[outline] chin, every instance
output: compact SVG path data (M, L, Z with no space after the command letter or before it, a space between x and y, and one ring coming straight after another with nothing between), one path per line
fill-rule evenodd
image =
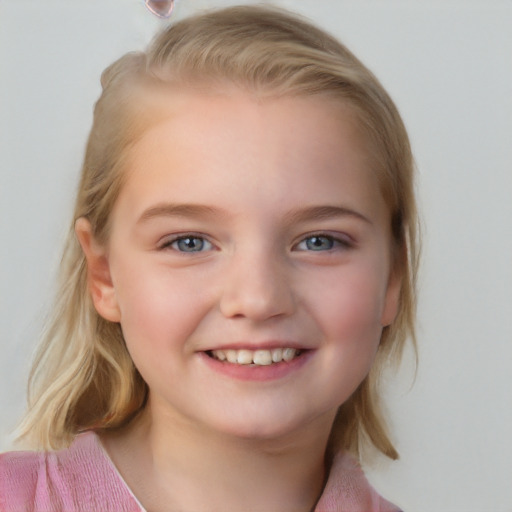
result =
M285 418L281 415L278 417L268 417L264 418L260 417L251 419L248 415L243 418L226 418L228 422L217 425L216 430L228 436L242 440L262 443L294 438L296 435L301 437L310 432L315 432L315 437L319 436L322 430L328 436L335 415L319 422L315 421L310 418L296 417Z

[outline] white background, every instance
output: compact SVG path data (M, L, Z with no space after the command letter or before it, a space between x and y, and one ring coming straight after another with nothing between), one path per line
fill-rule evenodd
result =
M402 459L396 463L381 461L366 470L370 480L384 495L410 512L512 512L512 1L347 0L286 0L271 2L302 12L339 37L376 73L398 104L410 133L419 171L420 200L425 228L419 316L420 365L415 383L411 390L411 359L407 357L399 374L391 377L387 393L393 431ZM141 0L0 0L0 451L12 447L12 431L24 407L25 385L30 360L50 298L62 242L69 221L74 189L92 114L92 104L99 94L99 72L122 52L143 47L161 23L146 10ZM215 0L177 0L175 19L205 7L226 5L234 2Z

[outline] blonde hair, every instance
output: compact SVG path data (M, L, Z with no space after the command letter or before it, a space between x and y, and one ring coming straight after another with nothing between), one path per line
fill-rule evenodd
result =
M375 77L353 54L332 37L300 18L279 9L247 6L229 8L195 16L168 27L156 37L146 53L127 54L107 68L102 75L102 93L95 107L93 124L87 146L73 219L63 257L56 303L31 373L29 385L29 409L22 426L22 437L30 438L43 448L59 448L67 445L77 433L91 429L114 429L126 424L144 407L148 392L147 386L134 366L125 345L120 325L106 321L95 310L88 291L86 261L74 232L74 223L80 216L88 219L99 243L108 241L109 215L122 187L124 161L130 147L155 118L148 89L155 92L172 84L177 87L219 87L228 82L260 94L287 95L327 94L352 108L373 151L375 172L391 214L392 232L396 249L396 265L403 276L398 314L392 325L384 328L375 364L369 374L349 400L340 407L330 440L330 450L345 449L358 453L362 446L372 445L392 459L398 456L387 434L380 410L378 390L379 375L388 361L399 361L406 338L414 340L415 292L418 256L416 212L413 185L413 160L406 130L393 102Z

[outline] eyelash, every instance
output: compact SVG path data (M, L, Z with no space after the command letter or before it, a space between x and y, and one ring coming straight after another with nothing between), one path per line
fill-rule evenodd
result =
M301 239L293 248L295 250L310 252L329 252L338 249L351 249L355 244L346 238L338 237L325 233L314 233ZM191 254L203 252L210 250L215 246L205 237L201 235L192 233L187 233L164 241L159 247L160 250L171 249L182 254ZM200 248L197 250L180 250L176 245L187 240L192 241L200 241ZM307 242L314 239L321 242L328 242L328 248L323 248L317 245L317 248L312 248L310 244L309 247ZM300 248L301 244L305 244L306 248ZM206 249L203 247L206 245Z

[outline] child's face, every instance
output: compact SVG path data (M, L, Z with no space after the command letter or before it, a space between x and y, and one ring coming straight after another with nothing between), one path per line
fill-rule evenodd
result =
M150 390L152 413L157 417L243 437L274 438L309 427L328 433L338 406L350 396L369 371L380 340L382 327L390 323L396 313L399 279L390 277L391 249L389 213L376 184L362 138L356 133L350 111L326 98L310 97L257 100L247 93L230 91L229 95L195 93L170 95L161 106L165 117L146 132L130 153L126 182L112 212L111 235L106 253L108 260L108 278L99 277L94 298L97 309L104 317L121 323L129 352ZM220 361L226 357L253 360L262 364L242 364ZM268 364L272 354L278 363Z

